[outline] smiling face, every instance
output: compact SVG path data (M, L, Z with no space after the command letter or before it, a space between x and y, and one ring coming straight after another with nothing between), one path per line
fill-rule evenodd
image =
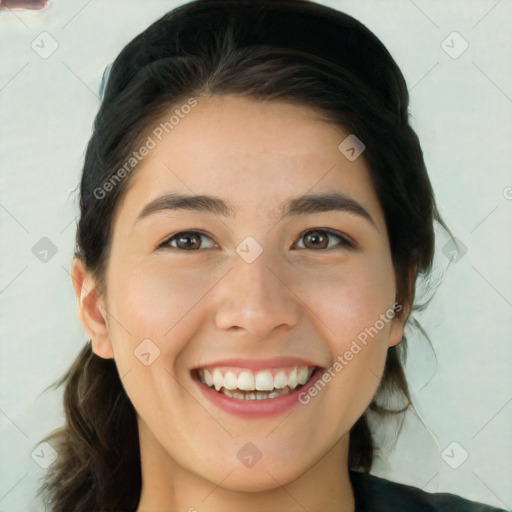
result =
M138 164L126 195L116 211L111 250L105 276L106 294L98 300L106 323L85 321L97 355L114 358L126 392L137 411L144 473L155 479L164 474L176 484L189 478L208 492L222 480L215 494L218 498L226 490L265 491L317 472L332 480L346 475L349 430L371 402L382 374L388 347L401 341L403 325L388 315L395 302L395 278L384 217L362 156L351 162L337 148L349 133L320 119L312 109L282 103L267 103L234 96L205 98ZM214 199L191 200L181 196L209 196ZM232 396L221 393L230 387Z

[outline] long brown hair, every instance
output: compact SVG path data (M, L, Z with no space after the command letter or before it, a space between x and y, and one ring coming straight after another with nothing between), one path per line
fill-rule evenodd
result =
M397 285L397 302L410 305L413 301L415 277L430 273L434 250L434 220L440 221L418 138L408 122L408 91L402 73L382 43L362 23L339 11L305 0L196 0L169 12L130 42L106 71L101 87L102 100L86 152L80 187L80 211L75 252L101 284L108 255L113 217L132 177L127 176L102 198L97 192L125 162L153 122L185 98L213 95L237 94L263 100L283 101L318 109L328 119L356 135L367 146L364 154L373 184L385 215ZM141 492L141 468L136 413L121 383L114 360L105 360L94 354L88 341L69 370L53 387L64 385L65 426L45 438L58 451L58 457L48 471L38 494L44 494L46 506L53 512L135 511ZM389 349L380 387L369 409L382 416L398 412L376 399L381 392L400 394L403 400L402 412L411 403L403 368L406 340ZM350 431L349 468L370 471L375 449L366 412Z

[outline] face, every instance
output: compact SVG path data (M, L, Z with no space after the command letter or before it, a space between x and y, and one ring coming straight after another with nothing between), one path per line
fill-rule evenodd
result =
M138 165L113 223L112 245L105 277L106 293L97 301L105 326L88 324L96 354L114 358L125 389L137 412L142 456L178 473L194 475L232 490L251 491L270 489L303 476L329 453L333 464L346 463L349 430L370 403L381 378L388 347L399 342L403 331L400 317L392 318L396 287L385 220L362 156L351 161L337 148L349 134L322 119L311 109L283 103L266 103L234 96L204 98L161 140ZM177 202L177 195L214 197L214 201Z

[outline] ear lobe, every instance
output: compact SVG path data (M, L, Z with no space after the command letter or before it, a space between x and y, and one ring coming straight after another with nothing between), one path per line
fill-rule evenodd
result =
M107 359L114 357L113 348L109 336L106 310L102 298L98 296L96 282L80 258L74 257L72 264L71 274L77 302L79 317L81 323L86 333L91 340L93 352L100 357Z

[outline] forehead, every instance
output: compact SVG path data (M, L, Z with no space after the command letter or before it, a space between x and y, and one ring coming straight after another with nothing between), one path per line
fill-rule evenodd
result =
M350 161L339 151L339 144L350 134L339 126L325 121L317 111L306 107L279 102L265 102L238 96L218 96L202 99L170 129L168 122L176 106L148 131L153 147L136 167L124 203L130 205L129 213L136 216L143 205L164 193L177 192L192 194L207 194L230 198L235 214L250 207L274 216L283 212L278 206L288 198L309 193L319 193L337 190L357 199L369 209L380 209L363 157ZM163 126L167 126L169 132L157 137Z

